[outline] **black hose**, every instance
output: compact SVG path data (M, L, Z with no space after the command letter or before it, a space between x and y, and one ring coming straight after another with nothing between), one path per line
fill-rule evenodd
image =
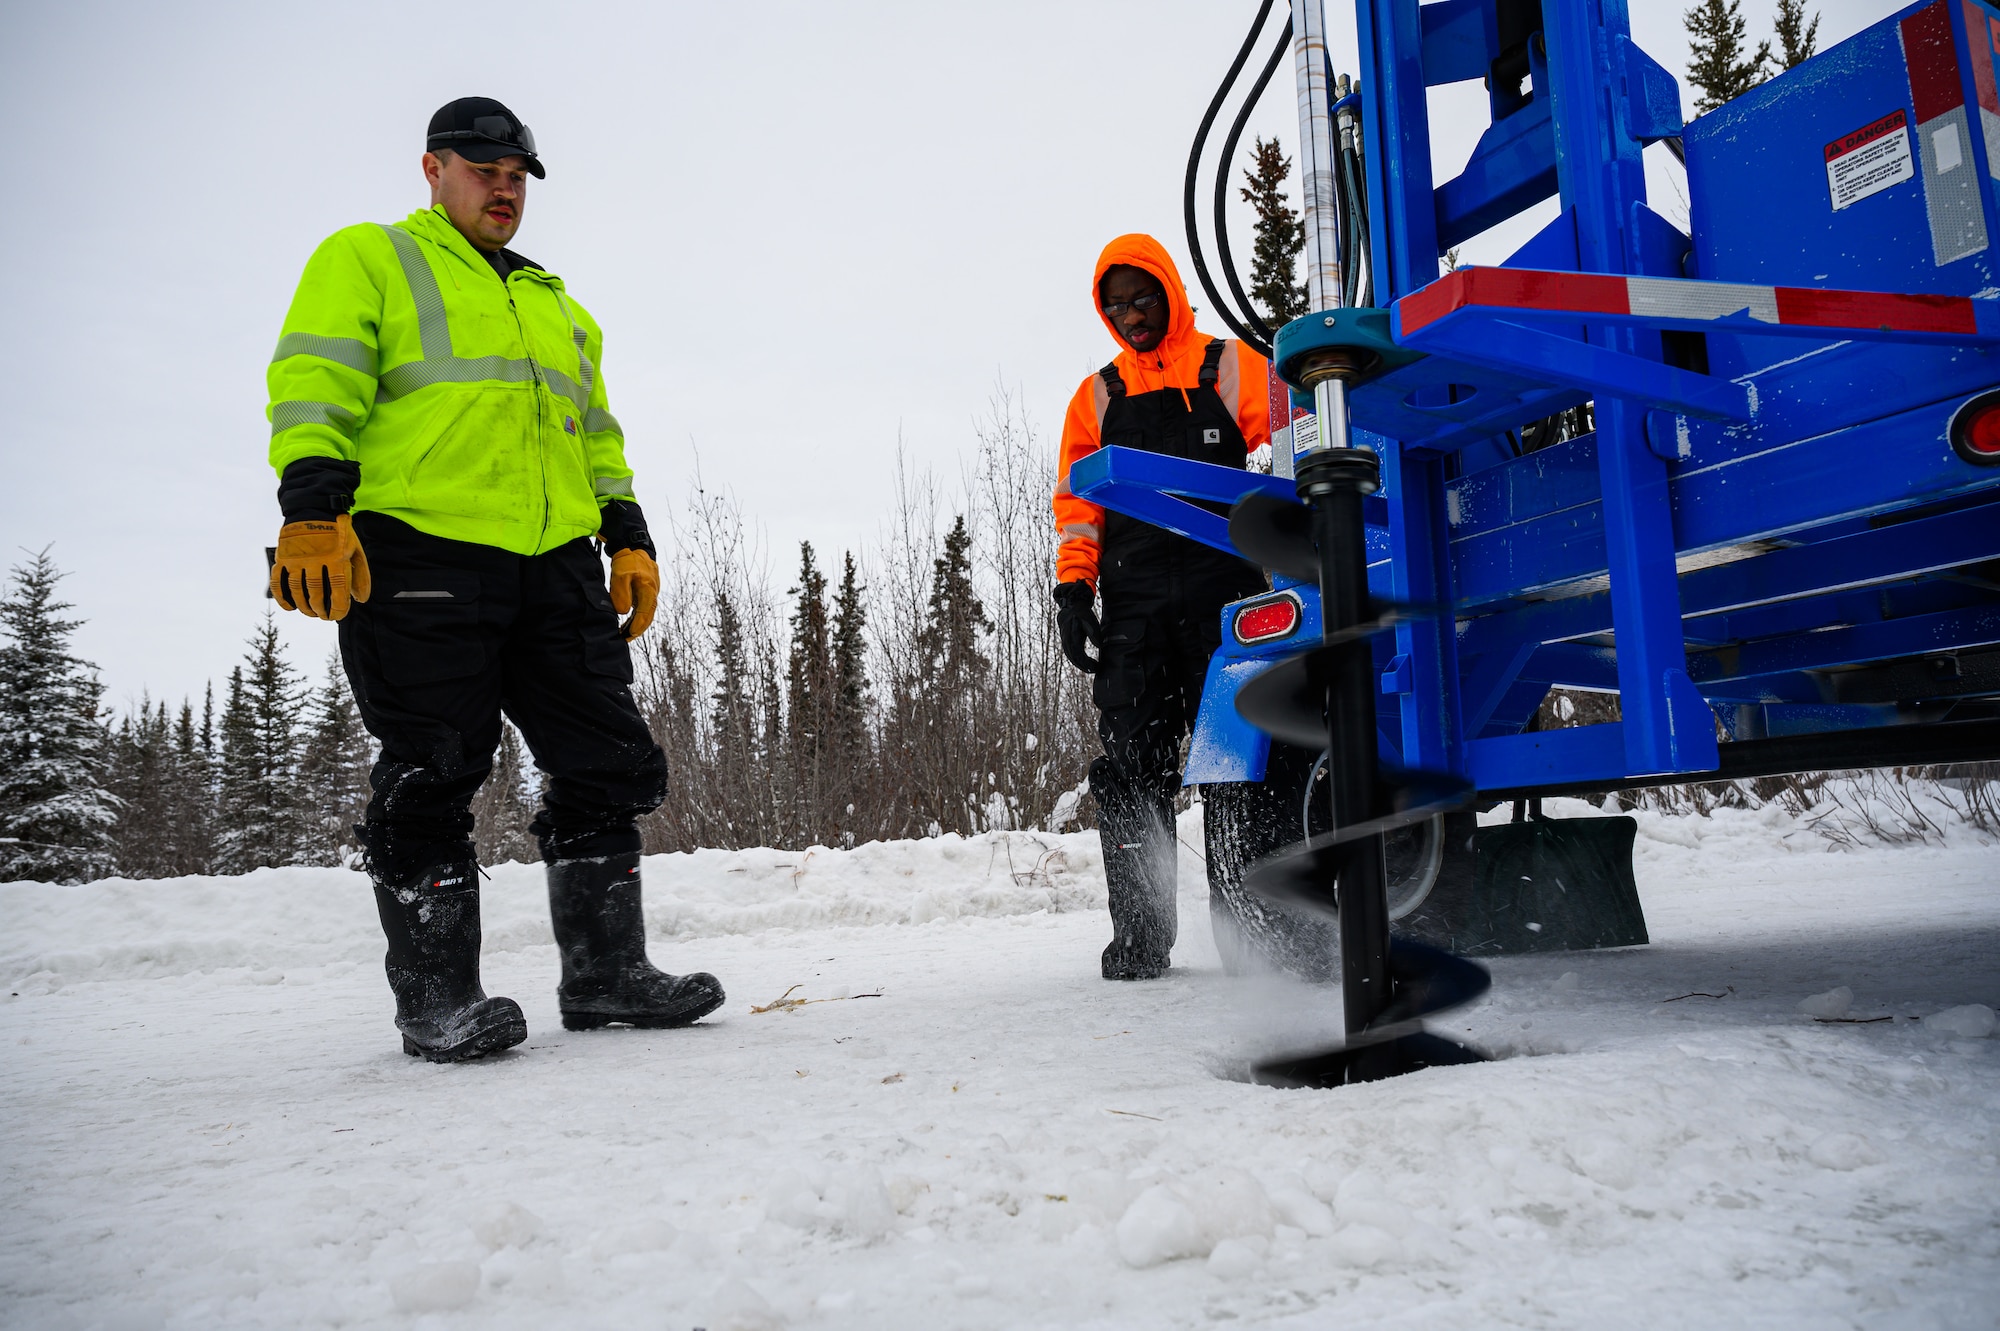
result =
M1191 255L1201 286L1223 319L1240 339L1253 344L1261 342L1239 320L1218 291L1208 269L1199 241L1196 214L1197 179L1200 162L1208 134L1225 100L1247 62L1275 0L1263 0L1252 26L1203 117L1191 150L1184 185L1184 224ZM1288 17L1286 28L1289 36L1290 24Z
M1216 175L1214 197L1214 223L1218 258L1231 291L1250 326L1260 336L1255 339L1245 338L1263 355L1270 356L1273 331L1259 315L1243 289L1229 248L1225 208L1235 153L1248 118L1268 85L1279 63L1290 48L1293 28L1289 16L1279 38L1262 70L1236 116L1224 145Z
M1343 236L1344 284L1348 293L1346 303L1350 306L1359 305L1366 277L1364 266L1364 238L1368 233L1365 187L1358 155L1352 147L1345 147L1340 151L1341 191L1344 203L1343 214L1347 229Z

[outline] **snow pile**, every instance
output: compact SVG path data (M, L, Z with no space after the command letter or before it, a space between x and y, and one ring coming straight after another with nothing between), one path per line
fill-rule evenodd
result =
M713 969L732 994L723 1011L691 1031L562 1031L539 870L507 865L489 885L486 986L523 1002L530 1040L479 1064L433 1068L398 1052L371 901L359 876L324 869L69 889L0 887L10 988L0 1002L0 1139L11 1203L0 1215L0 1326L222 1326L795 1328L1337 1326L1342 1324L1989 1327L1999 1302L2000 1044L2000 855L1974 843L1844 851L1769 807L1696 819L1640 814L1637 875L1654 943L1646 948L1497 959L1490 996L1440 1023L1497 1059L1334 1092L1275 1091L1239 1079L1256 1056L1321 1041L1338 1028L1338 994L1286 980L1222 977L1208 933L1198 812L1183 819L1181 941L1166 980L1108 985L1096 977L1106 931L1094 835L1013 834L796 854L754 851L654 857L645 864L655 959L672 970ZM1599 811L1550 800L1556 817Z
M699 938L770 931L924 923L969 918L1102 910L1106 899L1096 833L995 832L972 837L868 843L850 850L813 847L801 853L756 849L648 856L643 863L647 925L651 938ZM364 874L336 868L290 867L230 878L112 879L77 888L31 883L0 884L0 915L9 925L0 945L0 979L8 988L41 991L82 980L165 977L230 968L248 969L275 984L288 969L337 961L378 966L382 946L372 893ZM553 945L542 866L510 863L489 869L482 900L485 949L501 953ZM1183 852L1183 890L1204 893L1200 859ZM1199 811L1183 817L1183 845L1200 846Z

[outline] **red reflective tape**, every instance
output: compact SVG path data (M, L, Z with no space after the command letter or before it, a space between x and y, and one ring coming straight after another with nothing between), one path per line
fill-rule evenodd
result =
M1459 269L1397 301L1402 331L1405 336L1442 318L1465 305L1468 280L1475 269Z
M2000 94L1996 90L1993 61L1994 45L1988 31L1989 20L1983 8L1973 0L1961 0L1964 13L1965 29L1970 36L1969 49L1978 104L1987 111L2000 114Z
M1625 276L1479 267L1461 269L1398 302L1403 332L1406 336L1458 309L1470 306L1545 310L1580 313L1625 314L1631 312Z
M1900 26L1916 120L1920 126L1964 103L1963 92L1950 15L1945 0L1938 1L1903 20Z
M1968 297L1879 293L1780 287L1775 289L1780 324L1840 328L1882 328L1910 332L1969 334L1977 333L1975 308Z

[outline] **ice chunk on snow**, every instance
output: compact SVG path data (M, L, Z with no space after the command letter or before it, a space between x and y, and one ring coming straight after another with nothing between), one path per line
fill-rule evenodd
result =
M1881 1161L1882 1157L1865 1138L1853 1133L1832 1133L1818 1138L1808 1149L1808 1158L1816 1165L1830 1170L1849 1171Z
M95 1324L102 1331L162 1331L166 1324L166 1315L158 1308L142 1305L122 1308Z
M524 1246L541 1233L543 1222L534 1213L511 1201L493 1203L482 1210L474 1219L471 1227L475 1238L489 1249Z
M839 1172L824 1182L808 1178L795 1170L780 1170L769 1183L766 1213L772 1219L795 1228L831 1230L866 1239L881 1237L892 1228L897 1210L878 1170L864 1164Z
M1193 1210L1175 1190L1161 1183L1146 1190L1127 1208L1116 1229L1117 1248L1122 1259L1135 1268L1150 1267L1175 1258L1196 1256L1212 1249Z
M1340 1169L1325 1161L1316 1161L1309 1162L1304 1171L1304 1179L1311 1193L1321 1201L1332 1204L1337 1196L1340 1185L1346 1176Z
M391 1293L398 1311L411 1313L449 1311L464 1307L472 1301L480 1285L480 1268L467 1260L420 1264L391 1281Z
M592 1254L600 1260L643 1253L663 1251L674 1246L679 1234L675 1226L665 1221L654 1218L607 1229L598 1235L592 1245Z
M1356 1172L1342 1181L1333 1202L1335 1213L1341 1226L1378 1229L1399 1238L1408 1234L1413 1226L1413 1219L1406 1208L1390 1198L1381 1180L1375 1176Z
M1330 1236L1335 1230L1332 1208L1317 1198L1297 1179L1286 1179L1268 1189L1270 1206L1277 1220L1316 1238Z
M1843 985L1828 991L1807 997L1797 1004L1798 1011L1811 1017L1832 1020L1844 1017L1850 1009L1853 998L1852 989Z
M1209 1255L1220 1241L1229 1238L1255 1237L1268 1240L1274 1228L1271 1202L1256 1179L1240 1169L1207 1170L1183 1180L1153 1185L1132 1202L1117 1224L1117 1243L1121 1258L1134 1267L1149 1267L1174 1258Z
M893 1225L896 1213L885 1184L878 1170L871 1166L861 1165L838 1173L824 1195L824 1204L834 1213L836 1226L848 1235L865 1238L876 1238L887 1233Z
M1261 1267L1270 1242L1258 1236L1223 1239L1217 1243L1208 1257L1207 1266L1211 1273L1225 1279L1240 1279L1252 1275Z
M1271 1204L1264 1190L1254 1177L1239 1169L1211 1169L1197 1174L1179 1184L1180 1191L1193 1207L1210 1237L1210 1246L1224 1238L1256 1235L1268 1238L1272 1234L1274 1223Z
M498 1250L483 1266L486 1284L493 1289L507 1289L509 1294L543 1298L558 1298L567 1293L567 1284L560 1259L549 1254L531 1255L522 1253L517 1247Z
M1103 1168L1093 1168L1081 1172L1072 1179L1066 1191L1072 1203L1095 1212L1104 1222L1116 1224L1145 1188Z
M774 1308L753 1288L741 1280L733 1279L721 1285L711 1299L712 1311L704 1325L711 1331L774 1331L783 1325L783 1320Z
M767 1187L766 1213L771 1219L798 1228L809 1229L815 1227L821 1219L819 1189L796 1170L782 1170L774 1175Z
M2000 1022L2000 1016L1993 1008L1980 1004L1968 1004L1951 1008L1925 1017L1922 1022L1927 1029L1964 1038L1985 1038L1991 1036Z
M923 1193L929 1192L929 1184L921 1178L906 1174L899 1174L888 1179L886 1186L892 1206L898 1214L909 1214L916 1205Z
M1356 1266L1372 1267L1400 1255L1402 1245L1396 1237L1384 1230L1365 1223L1356 1223L1348 1226L1338 1232L1332 1240L1333 1251L1343 1263Z
M1552 983L1551 988L1560 992L1574 992L1580 987L1580 978L1577 972L1570 971L1564 973Z

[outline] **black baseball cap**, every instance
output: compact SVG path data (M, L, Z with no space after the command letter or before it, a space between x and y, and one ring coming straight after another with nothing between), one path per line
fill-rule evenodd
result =
M427 132L426 152L447 149L472 162L485 163L516 155L525 157L528 171L537 178L545 178L545 171L538 158L532 132L499 100L481 97L463 97L448 103L432 115Z

